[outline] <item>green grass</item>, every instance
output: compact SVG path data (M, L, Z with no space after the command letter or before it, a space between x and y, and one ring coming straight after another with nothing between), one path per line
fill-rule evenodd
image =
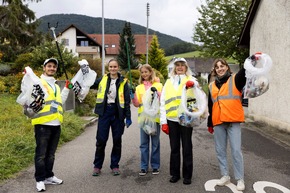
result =
M195 51L191 52L179 54L168 56L165 58L169 61L174 57L180 57L187 58L200 57L201 52L199 51Z
M166 57L167 61L169 61L174 57L190 58L197 57L201 57L201 53L203 52L200 51L195 51L191 52L185 53L174 55L168 56ZM226 58L226 61L229 63L233 64L237 64L239 63L235 60L231 58Z
M1 170L0 177L0 184L5 180L17 176L17 173L27 167L33 164L34 151L35 145L34 132L34 128L31 124L30 119L27 119L23 113L22 108L16 101L17 96L8 94L0 94L0 110L1 114L0 119L0 166ZM64 112L64 122L62 125L62 130L60 142L60 145L73 139L77 136L83 132L84 128L85 121L79 117L72 113Z

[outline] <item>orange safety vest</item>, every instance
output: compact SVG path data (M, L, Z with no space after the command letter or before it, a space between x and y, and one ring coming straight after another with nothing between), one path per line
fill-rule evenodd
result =
M211 94L211 98L213 102L212 113L212 121L214 126L217 125L221 124L224 122L244 122L244 113L243 108L241 103L242 95L242 94L236 87L234 79L235 75L233 75L228 79L226 83L225 82L219 90L214 81L209 85L209 89Z

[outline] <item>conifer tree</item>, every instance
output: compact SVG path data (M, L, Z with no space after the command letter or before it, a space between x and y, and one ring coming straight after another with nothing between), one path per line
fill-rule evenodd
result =
M166 80L168 76L167 64L167 61L165 57L165 53L163 49L159 47L161 46L160 45L158 41L158 37L155 35L154 34L151 42L150 47L148 54L148 62L152 67L153 68L161 73ZM146 59L145 55L142 55L140 61L143 65L146 61Z
M131 26L129 22L125 22L125 25L121 34L120 33L119 48L119 53L117 57L117 59L119 62L122 69L127 71L129 67L128 64L128 57L127 55L129 55L130 63L130 69L136 69L138 65L138 63L136 59L135 58L136 53L135 50L136 49L135 44L135 39L133 35L131 30ZM128 48L128 54L127 54L126 39L124 38L127 38Z

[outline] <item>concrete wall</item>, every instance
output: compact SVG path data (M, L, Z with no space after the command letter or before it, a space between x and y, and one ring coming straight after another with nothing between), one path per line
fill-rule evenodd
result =
M254 118L254 120L264 122L279 129L290 132L290 0L262 0L259 7L255 18L252 24L250 34L250 54L254 54L256 52L262 52L267 54L273 59L273 65L270 74L271 77L269 90L261 96L249 100L248 112L250 117Z

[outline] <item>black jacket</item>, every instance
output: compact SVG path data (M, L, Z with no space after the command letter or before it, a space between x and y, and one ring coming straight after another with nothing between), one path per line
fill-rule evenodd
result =
M242 70L241 68L237 74L236 73L235 80L235 84L237 89L242 93L244 87L246 83L245 70L243 67ZM209 114L207 124L208 127L213 127L212 118L212 110L213 102L211 98L211 94L209 90L208 101L208 110ZM217 84L216 84L219 89L220 89L223 84L227 82L227 81L230 76L229 76L225 79L224 79Z
M116 103L118 107L118 111L119 117L121 120L127 119L131 119L130 103L131 101L130 96L130 92L129 87L127 81L124 87L124 108L121 108L120 105L118 95L118 90L120 86L120 82L124 81L124 77L120 74L118 72L118 78L116 82L116 92L117 90L115 102ZM95 107L94 113L99 114L97 115L101 116L104 114L105 108L107 105L107 94L109 90L111 80L110 75L111 74L107 74L108 78L107 84L105 92L104 99L103 103L97 103ZM101 78L96 79L95 83L89 88L93 89L98 89L100 83L103 77L99 77Z

